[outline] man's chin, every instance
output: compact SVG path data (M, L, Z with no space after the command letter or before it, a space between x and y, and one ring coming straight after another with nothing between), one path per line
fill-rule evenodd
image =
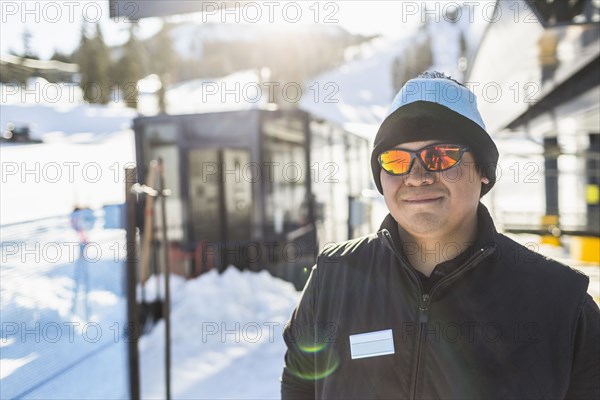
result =
M413 234L425 234L429 235L441 229L444 225L445 218L444 213L424 210L418 210L420 211L404 212L401 217L396 219L400 227Z

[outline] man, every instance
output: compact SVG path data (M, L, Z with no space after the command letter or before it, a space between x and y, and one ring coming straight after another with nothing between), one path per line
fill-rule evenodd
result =
M282 379L282 398L407 399L527 399L600 398L600 311L587 292L588 278L575 270L537 254L497 232L488 211L478 200L494 186L498 152L488 133L477 109L475 96L468 89L440 73L426 73L410 81L399 92L377 134L371 160L373 176L390 212L376 234L328 247L319 256L298 305L283 333L288 348Z

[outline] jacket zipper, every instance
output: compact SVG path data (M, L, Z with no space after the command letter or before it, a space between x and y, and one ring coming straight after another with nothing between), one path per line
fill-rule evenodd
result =
M416 399L417 384L419 373L422 343L428 318L427 313L430 298L429 294L423 293L423 289L419 278L415 271L410 266L409 262L396 250L391 236L387 230L384 233L389 248L404 265L415 282L419 292L420 303L419 308L419 324L416 361L414 370L415 370L414 376L411 383L410 393L412 393L411 399Z
M421 294L421 302L419 308L419 337L417 347L417 352L415 368L415 374L412 383L412 399L416 399L417 388L418 380L420 369L420 361L421 355L422 343L424 339L425 329L428 319L427 313L429 300L429 294Z
M417 355L415 365L415 373L412 382L411 399L417 399L417 386L420 373L421 355L422 344L425 331L425 327L428 321L428 313L429 304L432 296L439 287L444 286L454 281L476 265L482 259L486 257L495 250L494 246L490 246L486 248L481 248L479 252L457 268L458 272L454 274L450 274L447 278L442 279L431 288L429 294L424 294L420 281L418 277L408 262L396 250L389 232L385 231L384 235L391 250L401 261L405 265L416 282L419 290L420 299L419 312L419 329L417 347Z
M442 279L431 288L429 294L421 294L421 303L419 307L419 322L419 338L417 350L417 358L415 368L415 375L413 381L412 399L417 399L417 386L420 373L420 365L421 349L425 330L424 329L428 320L428 315L427 315L429 304L434 293L439 287L446 286L457 279L469 270L475 267L480 260L486 257L493 252L494 248L492 247L482 248L478 254L472 257L459 267L457 273L449 275L446 279Z

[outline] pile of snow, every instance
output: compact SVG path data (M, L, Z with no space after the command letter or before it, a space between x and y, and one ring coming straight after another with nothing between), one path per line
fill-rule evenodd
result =
M177 399L232 398L279 398L280 389L279 378L282 371L285 349L281 333L284 326L298 300L299 295L292 284L271 276L268 272L242 272L231 266L221 275L214 270L184 284L172 279L172 301L171 322L172 368L171 373L172 397ZM164 380L164 321L160 321L152 332L140 339L141 390L143 399L159 399L165 397Z

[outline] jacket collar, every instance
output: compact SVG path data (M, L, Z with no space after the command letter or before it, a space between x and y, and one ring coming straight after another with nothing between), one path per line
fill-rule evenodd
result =
M476 239L474 245L481 248L493 246L496 244L497 231L492 218L487 208L480 202L477 211L477 225L478 223ZM392 215L388 214L384 219L380 227L379 231L386 230L388 231L393 239L395 244L399 244L400 242L398 231L398 225Z

